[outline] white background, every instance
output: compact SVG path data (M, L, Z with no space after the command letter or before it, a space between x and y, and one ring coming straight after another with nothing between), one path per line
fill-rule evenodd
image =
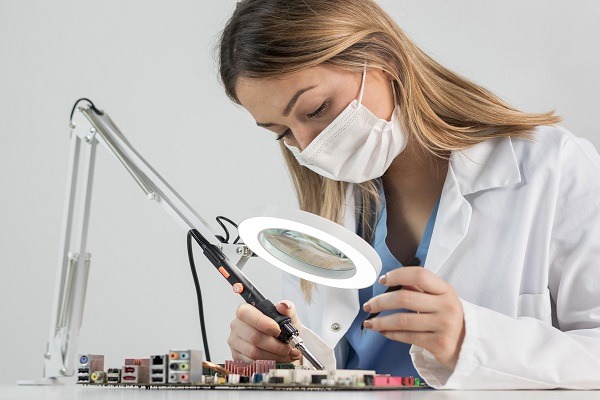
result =
M228 100L217 81L217 69L212 49L236 2L179 0L159 1L86 0L22 1L0 0L0 361L0 383L41 376L54 290L68 154L68 115L75 99L86 96L109 114L133 145L207 221L221 214L238 221L258 205L297 206L273 135L255 126L249 114ZM596 122L600 109L600 50L600 1L507 0L503 2L388 0L380 2L409 34L428 53L447 66L489 88L520 109L535 112L557 109L568 129L600 146L600 131ZM98 149L88 247L92 255L92 265L79 351L106 355L107 366L119 366L125 356L143 356L175 348L201 348L196 302L185 249L185 233L158 207L147 200L128 174L102 147ZM208 262L199 260L198 265L205 300L212 359L219 362L230 356L226 341L230 321L240 301ZM280 272L266 263L255 260L244 270L269 298L281 299Z

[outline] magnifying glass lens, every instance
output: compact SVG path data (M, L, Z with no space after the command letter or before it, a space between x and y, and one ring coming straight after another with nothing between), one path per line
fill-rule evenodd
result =
M292 230L275 228L262 230L258 236L259 241L264 248L273 256L285 263L305 272L315 275L327 278L345 279L351 277L355 274L356 270L354 263L334 246L322 240L309 235Z

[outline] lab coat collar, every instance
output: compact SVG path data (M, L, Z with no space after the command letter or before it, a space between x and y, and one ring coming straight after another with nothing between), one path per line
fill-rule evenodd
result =
M502 187L521 182L521 175L510 137L499 137L490 139L460 151L452 151L450 158L450 163L460 189L460 191L463 196L484 190L498 187Z
M438 213L425 266L425 268L438 272L467 234L472 213L472 206L465 196L484 190L506 186L521 182L521 175L510 137L500 137L490 139L460 151L452 151L450 158L450 163L445 183L443 188Z

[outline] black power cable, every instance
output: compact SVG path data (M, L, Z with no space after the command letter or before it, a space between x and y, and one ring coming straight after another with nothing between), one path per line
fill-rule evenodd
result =
M192 248L193 230L189 230L187 236L187 248L189 261L195 287L197 299L200 324L203 344L207 362L211 361L206 330L206 326L204 316L203 304L200 286L194 260L193 250ZM219 216L215 218L225 232L225 238L217 236L222 243L229 244L230 234L222 220L227 222L237 229L238 225L229 218L223 216ZM239 242L240 241L239 233L233 243L236 244L243 244Z
M211 360L207 338L206 328L205 324L204 315L203 304L200 286L195 266L192 245L192 234L190 230L187 235L187 244L188 256L195 287L197 297L199 316L202 338L206 360L210 362Z
M224 240L224 243L229 243L230 235L229 231L228 230L221 220L223 220L227 222L233 226L237 229L238 228L238 224L237 224L230 219L226 217L222 216L217 216L216 219L225 232L226 236ZM234 241L233 244L238 244L238 243L240 239L239 234L238 235Z
M69 121L71 121L73 120L73 116L77 106L81 101L85 101L89 103L91 107L97 114L102 115L103 113L104 112L98 109L97 109L92 101L86 98L80 98L74 104L71 112Z

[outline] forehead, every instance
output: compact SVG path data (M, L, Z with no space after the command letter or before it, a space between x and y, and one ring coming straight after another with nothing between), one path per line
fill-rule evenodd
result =
M311 86L326 87L339 84L339 82L348 76L352 76L352 73L337 67L325 65L320 65L300 71L288 74L282 77L276 78L264 79L248 78L244 77L240 78L236 84L236 93L239 100L243 107L247 109L257 120L262 120L261 115L267 117L275 111L279 114L297 91Z

